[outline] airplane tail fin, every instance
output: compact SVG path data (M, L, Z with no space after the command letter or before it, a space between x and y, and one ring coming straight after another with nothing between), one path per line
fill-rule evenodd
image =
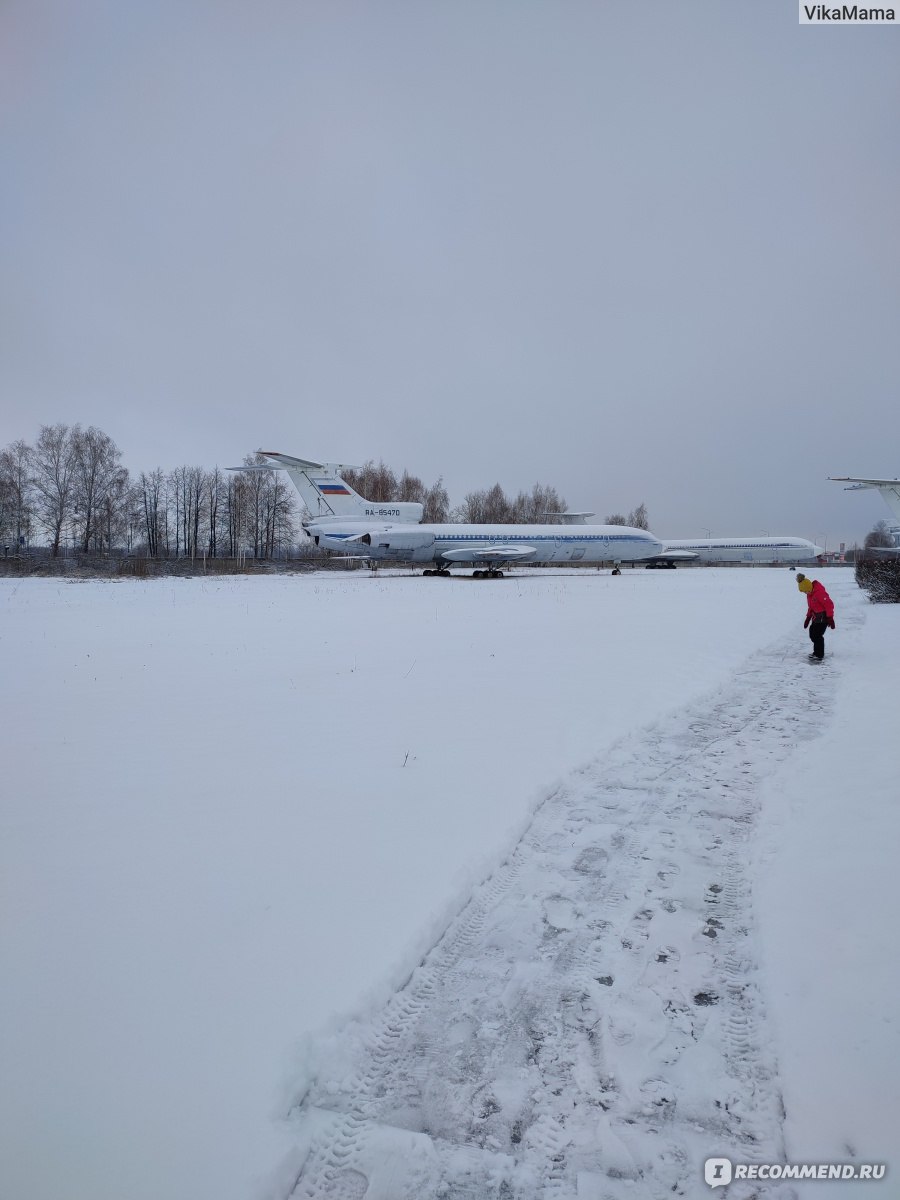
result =
M288 473L311 517L317 519L365 520L369 518L415 523L421 522L424 506L410 502L371 502L360 496L341 475L342 466L338 464L325 464L297 458L276 452L259 451L268 459L272 469L283 469Z

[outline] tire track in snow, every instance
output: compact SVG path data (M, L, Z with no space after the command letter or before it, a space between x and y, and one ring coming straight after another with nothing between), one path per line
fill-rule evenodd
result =
M777 1066L767 1033L747 863L759 805L759 785L802 742L817 735L831 708L828 672L797 659L792 638L754 656L721 691L623 739L547 799L507 861L481 886L407 982L376 1017L350 1025L328 1055L300 1107L300 1118L320 1126L289 1197L382 1200L591 1197L595 1200L696 1194L705 1157L729 1150L753 1161L783 1158Z

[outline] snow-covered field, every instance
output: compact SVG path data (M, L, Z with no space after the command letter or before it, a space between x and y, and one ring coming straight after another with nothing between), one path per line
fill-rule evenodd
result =
M847 570L822 573L838 607L825 665L808 664L802 599L788 570L526 573L494 583L369 574L101 583L0 580L3 729L0 1136L1 1200L234 1200L257 1197L619 1197L703 1194L702 1159L717 1152L741 1160L890 1161L899 1109L898 928L892 887L900 824L894 786L900 608L868 606ZM886 1184L796 1184L797 1195L891 1194Z

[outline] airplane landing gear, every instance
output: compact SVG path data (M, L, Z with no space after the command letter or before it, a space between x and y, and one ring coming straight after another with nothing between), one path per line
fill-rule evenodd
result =
M504 577L504 572L500 569L491 565L485 569L475 569L471 578L478 579L498 579ZM448 567L425 568L422 573L425 576L451 578L453 577Z

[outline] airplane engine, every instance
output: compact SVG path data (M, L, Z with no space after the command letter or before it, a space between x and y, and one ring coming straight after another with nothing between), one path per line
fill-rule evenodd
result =
M366 534L360 541L364 545L372 546L373 557L388 557L406 560L427 561L431 560L435 537L433 533L414 529L403 530L393 529Z

